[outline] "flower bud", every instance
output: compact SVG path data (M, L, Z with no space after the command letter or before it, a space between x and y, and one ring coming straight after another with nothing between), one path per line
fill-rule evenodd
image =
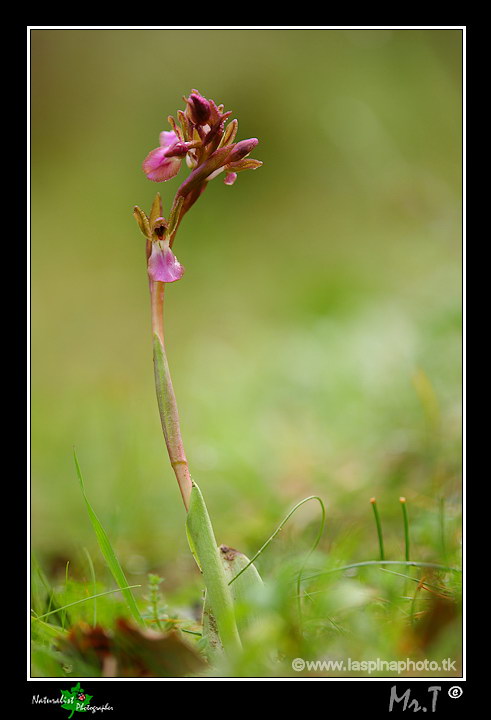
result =
M186 100L188 107L188 113L192 121L196 125L202 125L206 124L210 116L211 111L209 102L197 92L192 92Z
M258 143L258 139L254 138L249 139L241 141L236 144L229 157L227 162L236 162L240 160L250 153L253 149Z
M188 151L188 148L186 144L182 142L177 142L168 149L165 154L167 158L174 157L182 157L186 155Z

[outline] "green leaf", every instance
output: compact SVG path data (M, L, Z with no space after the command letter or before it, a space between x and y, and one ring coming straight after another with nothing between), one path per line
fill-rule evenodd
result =
M189 508L186 523L191 549L203 574L209 606L217 628L218 635L227 654L241 651L241 644L236 622L232 596L215 538L210 518L201 492L198 486L193 482Z
M132 615L139 624L145 624L139 611L127 580L106 533L102 525L94 511L86 495L84 483L77 457L74 449L74 457L77 473L89 516L97 538L99 546L109 568L125 599Z
M220 548L221 556L224 567L227 580L231 589L233 601L236 604L247 598L254 587L258 588L262 588L264 584L255 566L250 561L248 557L239 551L223 545ZM253 622L254 618L249 615L246 617L237 619L239 633ZM237 578L235 582L231 581Z
M232 598L235 608L247 599L252 589L263 587L264 584L256 568L244 554L232 548L223 545L219 547L221 561L224 568L226 579L231 589ZM217 631L216 622L208 600L208 594L206 594L203 609L203 637L206 639L210 655L224 651ZM239 612L236 621L240 636L257 618L250 611L245 614ZM231 584L232 580L240 574L237 581Z

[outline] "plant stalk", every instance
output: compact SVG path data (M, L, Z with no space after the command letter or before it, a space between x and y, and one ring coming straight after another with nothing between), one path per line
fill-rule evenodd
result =
M188 511L192 487L192 482L181 434L178 410L165 350L163 320L163 314L165 283L150 280L152 327L154 340L153 345L155 382L157 398L162 427L171 465L174 471L180 490L186 511Z

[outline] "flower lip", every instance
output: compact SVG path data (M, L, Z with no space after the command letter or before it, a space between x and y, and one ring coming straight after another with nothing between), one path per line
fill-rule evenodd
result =
M148 274L152 281L159 282L166 282L164 283L174 282L180 279L184 273L184 268L179 262L170 248L167 240L152 243L151 255L148 260Z

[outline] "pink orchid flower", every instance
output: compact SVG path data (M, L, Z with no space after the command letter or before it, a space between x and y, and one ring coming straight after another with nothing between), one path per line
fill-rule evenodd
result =
M154 221L153 226L152 240L148 260L148 274L151 280L159 282L169 283L180 279L184 272L184 268L177 259L170 248L170 239L167 233L168 224L164 217L159 217Z
M154 281L158 281L168 283L176 281L180 279L184 273L184 268L179 262L170 248L168 239L152 243L151 254L148 260L148 273L150 278Z
M187 153L187 147L181 142L174 131L164 131L160 133L160 147L153 150L148 154L143 163L143 169L148 179L155 182L161 182L166 181L174 177L179 171L183 156Z

